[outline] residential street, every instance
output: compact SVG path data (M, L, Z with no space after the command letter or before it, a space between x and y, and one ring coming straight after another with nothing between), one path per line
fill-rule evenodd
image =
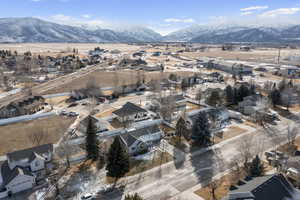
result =
M245 134L241 137L237 137L219 144L213 149L198 155L197 151L194 155L188 154L182 162L175 163L171 162L157 169L156 168L135 176L127 178L127 182L124 194L137 192L143 196L146 200L161 199L167 199L172 198L173 199L190 200L189 196L183 197L180 194L199 184L204 184L210 181L214 177L228 170L231 159L241 156L237 148L241 142L248 134L253 140L253 147L254 154L263 152L276 147L278 145L287 142L287 128L283 126L280 130L276 127L272 128L273 132L270 129L266 130L255 131ZM106 199L113 199L117 200L122 198L120 196L116 197L114 193L114 197L110 196Z

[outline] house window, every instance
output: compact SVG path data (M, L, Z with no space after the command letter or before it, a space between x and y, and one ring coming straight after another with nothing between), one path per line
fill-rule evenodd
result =
M36 161L35 163L35 167L38 167L40 165L39 161Z

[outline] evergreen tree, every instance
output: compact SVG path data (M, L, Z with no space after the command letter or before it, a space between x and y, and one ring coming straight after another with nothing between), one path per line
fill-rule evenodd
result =
M269 98L274 108L275 106L280 104L281 96L281 94L279 90L275 88L274 88L269 95Z
M250 94L249 88L243 84L238 88L237 95L237 101L239 102L243 101L243 98L249 96Z
M96 133L96 129L91 116L90 117L89 115L88 120L86 135L86 146L87 156L88 158L93 160L94 161L98 159L99 157L99 150L97 137Z
M252 161L250 165L249 171L249 175L254 177L261 176L264 174L264 168L263 164L260 159L258 155L256 155L256 156Z
M221 104L222 100L221 102L221 98L219 92L215 90L213 90L207 100L207 104L208 104L215 107Z
M286 79L284 78L279 82L278 87L278 88L280 92L284 90L285 88L286 90L287 82L286 84Z
M197 117L193 124L192 130L192 134L191 138L200 144L209 145L211 142L211 133L209 127L209 122L206 113L202 112L200 112Z
M225 90L226 98L226 102L229 106L230 105L234 103L234 92L231 86L229 85L228 85Z
M126 195L124 200L143 200L143 198L136 193L133 195Z
M184 118L182 117L180 117L178 121L177 120L175 135L176 133L177 138L178 136L180 141L181 141L181 137L184 136L186 136L188 131L186 122Z
M114 177L115 179L115 185L117 181L117 180L122 177L128 172L129 172L129 155L126 149L119 136L116 136L114 140L110 147L107 157L107 164L106 168L107 172L107 176Z

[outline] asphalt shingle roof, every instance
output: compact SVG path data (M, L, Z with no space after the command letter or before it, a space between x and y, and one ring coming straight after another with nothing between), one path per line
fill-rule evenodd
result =
M293 192L297 192L292 186L285 178L282 174L274 174L276 175L271 175L253 178L251 180L245 181L245 184L237 186L237 190L233 190L229 193L228 197L224 198L224 200L244 200L249 199L250 195L251 196L256 200L285 200L290 198L291 200Z
M3 185L7 185L10 182L16 177L19 175L27 175L32 176L32 175L29 170L28 170L24 168L16 167L12 170L9 168L8 163L6 160L1 166L1 173L3 181Z
M123 105L123 107L113 112L115 114L121 117L127 116L130 115L136 114L137 113L146 112L148 111L130 102L127 102L127 103Z
M126 143L128 147L132 145L138 138L144 135L151 134L155 133L160 132L158 125L153 125L155 126L145 127L140 129L136 129L129 131L126 133L121 135L121 137Z
M30 148L17 151L11 152L12 153L7 153L7 158L11 161L15 161L23 159L29 159L31 158L33 153L36 153L40 155L53 151L53 145L51 144L45 144L43 145L42 145Z

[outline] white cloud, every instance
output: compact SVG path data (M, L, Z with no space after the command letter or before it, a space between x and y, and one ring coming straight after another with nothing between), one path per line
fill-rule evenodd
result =
M242 12L241 15L242 16L252 15L254 13L250 11L246 12Z
M279 15L291 15L295 14L300 11L300 8L282 8L278 9L272 10L262 13L261 15L258 16L263 17L277 17Z
M91 15L87 14L80 15L82 16L80 17L84 18L88 19L91 18Z
M62 14L56 14L58 15L54 15L49 18L55 21L62 22L69 22L73 21L73 18L71 16L67 16Z
M164 20L165 22L170 23L193 23L196 21L194 19L190 18L183 19L173 18L168 18Z
M262 10L270 8L267 6L252 6L250 7L240 9L240 11L245 12L245 11L249 11Z
M97 28L102 27L110 25L109 24L99 19L88 19L86 16L85 19L72 17L73 16L69 16L62 14L58 14L49 17L48 20L58 23L67 25L76 26L84 26L90 28ZM83 17L82 15L81 17Z

